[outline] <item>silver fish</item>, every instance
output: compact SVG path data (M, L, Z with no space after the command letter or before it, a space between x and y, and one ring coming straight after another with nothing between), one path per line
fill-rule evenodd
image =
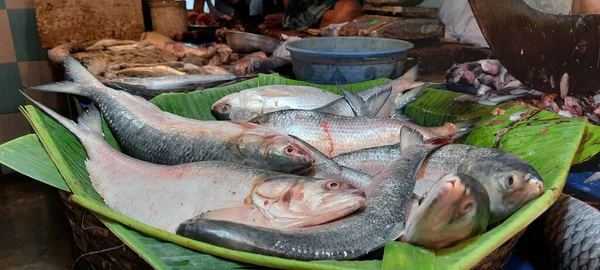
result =
M209 160L229 161L264 169L286 172L301 172L311 168L313 160L310 151L293 139L268 128L243 122L203 121L183 117L163 111L148 101L125 92L111 89L103 85L74 59L70 58L65 61L67 71L75 82L64 82L43 85L29 88L35 90L58 92L86 96L98 104L108 124L120 145L132 156L153 163L170 165Z
M519 209L525 204L541 195L544 190L543 180L537 171L524 160L513 154L495 149L456 144L452 144L443 147L436 151L428 158L418 179L415 189L415 194L420 197L427 192L442 175L453 172L459 172L467 174L478 180L485 186L491 201L491 212L490 225L502 221ZM400 145L365 149L333 158L334 161L343 166L354 168L372 174L377 174L388 164L400 157L402 152Z
M207 161L168 166L154 164L134 159L116 150L103 139L100 113L94 106L75 123L33 100L31 101L73 133L82 143L87 153L86 167L94 187L109 207L122 214L157 228L172 232L183 221L211 210L241 206L249 194L255 193L254 200L271 199L279 192L285 205L292 211L302 212L296 220L290 221L288 225L297 225L315 223L341 217L359 208L364 202L365 193L347 184L257 169L229 162ZM263 210L264 215L272 215L283 208ZM306 191L304 201L299 202L302 191ZM308 208L296 209L295 206L308 206ZM284 225L285 220L276 221ZM262 207L268 204L261 201ZM290 196L296 196L294 201Z
M249 226L230 222L209 220L197 221L192 220L182 223L177 230L177 234L219 246L237 250L299 260L348 260L360 257L384 246L387 241L397 239L404 226L412 198L412 192L418 172L423 161L428 154L438 146L428 145L416 145L406 149L403 156L375 179L372 186L373 192L368 196L363 209L350 216L325 224L307 228L282 231Z
M418 131L425 140L467 130L477 122L474 120L455 124L447 123L440 127L422 127L410 122L386 118L370 117L349 117L302 110L284 110L265 114L257 117L248 122L259 124L274 129L284 134L290 134L300 138L312 145L327 156L331 157L365 148L395 144L400 142L400 131L403 127Z
M308 227L325 223L348 215L363 206L366 196L364 192L346 183L326 180L303 178L294 179L287 176L272 177L255 185L250 194L243 205L229 208L213 210L200 215L199 219L224 220L254 226L284 230L287 229Z
M451 173L444 176L433 185L422 201L412 207L409 213L403 238L406 242L433 250L449 247L463 240L482 234L486 230L490 215L490 203L488 195L482 184L468 175L460 173Z
M293 108L297 109L310 110L342 97L331 92L323 90L318 88L306 86L278 85L270 85L248 89L225 96L214 103L211 108L213 113L218 119L240 121L247 121L257 116L267 113L280 110Z

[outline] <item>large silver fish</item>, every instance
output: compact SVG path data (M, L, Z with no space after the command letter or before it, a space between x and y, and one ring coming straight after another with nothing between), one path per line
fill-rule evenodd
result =
M300 260L342 260L355 259L384 246L387 241L397 239L403 229L411 202L415 179L426 156L438 146L428 145L416 145L408 148L400 159L392 164L388 169L374 179L371 196L368 196L363 209L350 216L325 224L306 228L282 231L249 226L226 221L204 220L192 220L182 223L177 230L178 234L212 244L237 250L268 255Z
M486 230L490 215L490 202L486 190L480 182L465 174L459 173L451 173L444 176L436 182L426 194L423 200L411 208L404 233L403 240L412 244L435 250L451 246L463 240L482 234Z
M282 230L287 229L308 227L325 223L347 215L357 210L364 204L366 195L363 191L343 182L315 179L311 181L304 179L294 179L287 176L273 177L261 182L255 186L243 205L229 208L214 210L201 214L200 219L225 220L248 225Z
M127 77L114 79L104 82L105 85L112 88L126 91L134 95L138 95L147 98L152 98L163 93L182 92L194 91L216 86L228 82L238 79L238 77L234 75L213 75L191 74L185 75L175 75L156 77Z
M211 108L214 115L219 119L223 120L246 121L263 114L275 111L287 109L297 109L310 110L318 107L337 99L342 99L342 97L331 92L323 90L318 88L306 86L280 85L269 85L248 89L225 96L214 103Z
M487 190L491 203L491 212L490 225L503 220L519 209L525 204L541 195L544 190L544 185L541 177L538 172L525 161L516 155L495 149L456 144L451 144L443 147L433 153L426 161L415 188L416 195L420 196L426 193L441 176L453 172L459 172L467 174L480 181ZM386 164L389 164L401 156L401 145L394 145L360 150L355 152L342 155L332 158L336 163L372 174L377 174L386 168Z
M284 172L304 172L312 166L313 160L310 150L292 138L265 127L244 122L204 121L186 118L163 111L151 103L141 98L122 91L114 90L103 85L74 59L68 58L65 63L68 72L75 81L49 84L29 88L35 90L67 93L85 96L94 101L102 111L104 117L120 145L133 157L154 163L171 165L199 161L216 160L234 162L259 168Z
M426 140L468 130L475 124L475 120L455 124L447 123L440 127L422 127L411 122L386 118L372 117L351 117L301 110L284 110L265 114L248 121L271 128L285 134L290 134L302 139L330 157L366 148L379 146L396 144L401 142L400 132L402 128L408 128L417 131Z
M31 100L40 108L73 133L82 143L87 153L86 167L94 187L109 207L119 213L160 229L173 232L181 222L212 210L242 206L249 195L260 202L264 208L268 205L267 200L274 199L279 196L283 200L283 204L277 204L275 209L267 208L260 212L268 219L276 219L274 223L283 226L290 213L296 213L295 220L288 220L288 226L307 224L314 224L341 217L356 210L364 203L365 193L345 183L279 173L257 169L229 162L209 161L190 163L179 165L158 165L134 159L116 150L104 140L102 133L101 116L94 106L80 118L79 123L76 124L39 103Z

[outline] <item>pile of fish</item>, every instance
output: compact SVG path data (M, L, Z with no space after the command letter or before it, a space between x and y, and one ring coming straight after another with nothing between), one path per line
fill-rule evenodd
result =
M105 39L88 44L64 44L49 50L48 55L53 62L63 63L68 56L73 57L85 66L99 80L103 82L108 86L142 96L149 99L161 93L172 92L185 92L204 89L241 80L250 75L269 72L280 67L291 64L291 60L278 57L269 57L263 52L257 52L246 55L241 55L232 51L227 45L214 43L208 48L188 43L176 42L164 36L154 32L147 32L142 35L141 41Z
M421 127L402 114L402 108L422 92L425 85L416 81L416 68L389 83L353 93L340 86L344 97L314 88L290 86L269 86L250 89L224 97L211 107L220 120L208 121L189 119L162 111L151 103L126 92L106 87L73 58L66 58L65 65L71 81L36 86L28 89L74 94L89 98L95 104L74 123L35 101L36 105L76 135L87 152L86 166L93 185L109 207L122 214L166 231L227 248L300 260L339 260L360 258L383 247L386 241L400 240L431 249L445 248L484 232L488 226L501 222L530 201L543 194L544 185L538 172L518 156L495 149L453 144L453 140L468 133L475 122L449 123L439 127ZM125 153L118 152L104 140L101 127L102 115Z
M490 59L478 60L480 61L456 64L447 71L444 83L449 90L468 94L455 99L459 102L476 102L487 105L494 105L510 100L514 100L556 113L566 117L578 117L587 116L592 122L600 126L600 95L569 94L569 76L566 72L561 78L549 77L552 85L560 89L561 95L544 93L531 89L510 75L498 60Z

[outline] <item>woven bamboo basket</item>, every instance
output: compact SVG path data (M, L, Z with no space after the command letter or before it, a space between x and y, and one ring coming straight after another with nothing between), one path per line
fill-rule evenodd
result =
M79 269L152 269L148 264L109 230L104 225L93 213L69 200L70 193L63 191L59 191L62 199L66 207L66 213L73 232L73 246L75 258L79 258L77 265ZM517 234L493 252L488 255L473 268L478 270L491 269L501 269L508 261L519 239L525 230Z

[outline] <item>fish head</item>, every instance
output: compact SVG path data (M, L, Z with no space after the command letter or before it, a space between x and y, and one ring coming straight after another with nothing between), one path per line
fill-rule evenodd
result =
M292 227L297 228L318 225L343 217L355 211L364 205L366 198L365 192L343 182L301 177L292 177L286 175L269 178L256 185L251 196L253 204L267 217L275 227L283 229Z
M544 191L544 184L541 176L534 168L518 156L503 152L499 156L491 157L487 160L471 164L465 172L477 179L484 185L490 198L491 212L490 224L494 224L503 220L515 212L528 202L540 196Z
M294 138L279 133L275 131L266 130L266 128L254 129L245 131L236 141L237 150L244 159L243 164L267 170L297 174L301 174L312 168L314 161L313 153L310 149Z
M489 198L483 185L470 176L462 173L451 173L443 176L433 185L422 200L416 204L409 214L404 235L404 239L409 243L435 250L450 246L460 241L483 233L487 226L490 214Z
M212 112L219 120L247 121L263 113L263 107L265 102L264 98L259 95L254 94L250 92L238 92L226 96L214 103L211 107Z

